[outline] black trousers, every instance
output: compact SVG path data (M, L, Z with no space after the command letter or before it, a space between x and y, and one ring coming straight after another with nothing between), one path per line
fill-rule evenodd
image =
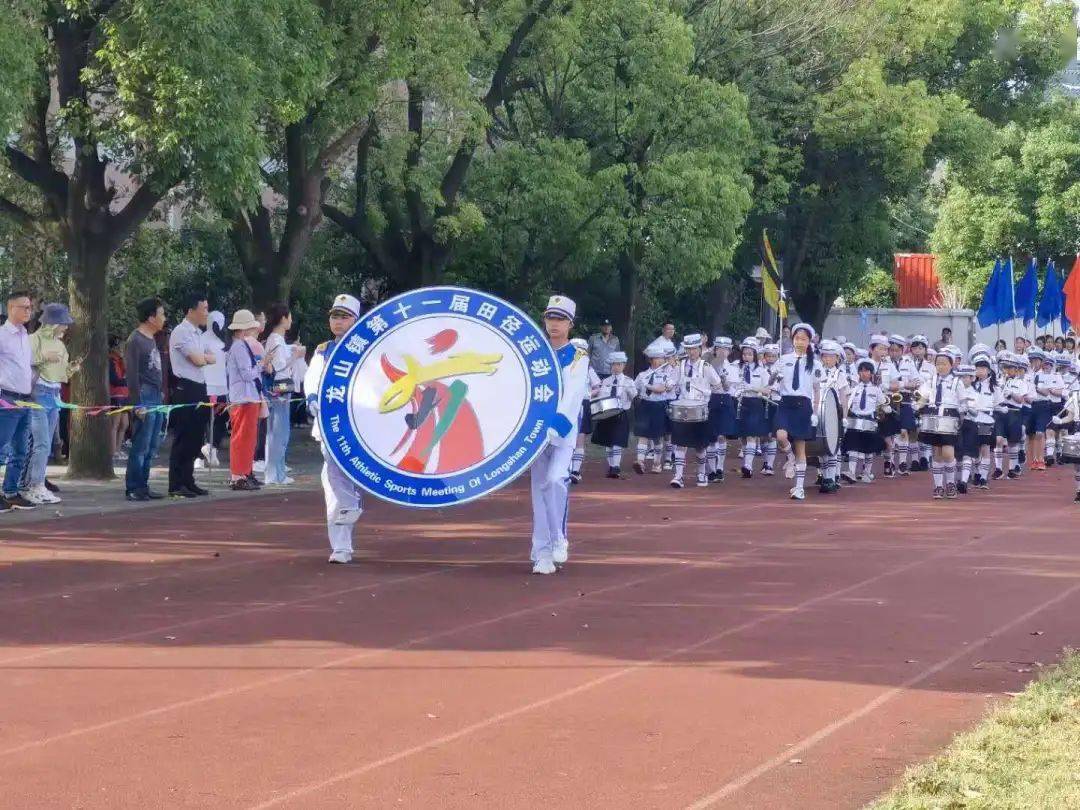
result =
M186 407L173 410L169 415L169 425L174 435L169 460L169 480L168 487L171 491L194 484L194 464L199 455L204 442L212 409L205 407ZM195 403L208 401L206 385L178 377L170 393L170 404Z

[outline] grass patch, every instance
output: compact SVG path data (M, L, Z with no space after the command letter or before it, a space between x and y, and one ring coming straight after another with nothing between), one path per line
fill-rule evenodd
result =
M1048 670L1016 698L994 710L976 729L957 737L945 752L931 761L908 770L899 786L868 808L872 810L1064 810L1080 807L1080 653L1068 649L1060 665Z

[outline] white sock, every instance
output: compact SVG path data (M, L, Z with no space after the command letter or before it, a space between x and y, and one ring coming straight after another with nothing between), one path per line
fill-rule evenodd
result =
M639 438L636 445L636 459L638 463L643 463L648 460L651 455L650 450L650 444L648 440Z
M797 462L795 464L795 488L800 489L804 489L806 470L807 466L806 462Z
M919 444L919 451L922 459L928 462L932 460L932 450L931 445L921 442Z
M982 457L979 462L978 469L980 478L984 481L988 481L989 477L991 462L988 457Z
M707 475L708 469L707 453L703 450L699 450L697 453L698 475Z
M964 457L961 466L961 481L966 484L969 481L972 470L973 461L971 457Z
M935 488L940 488L944 486L944 473L943 464L936 461L934 461L931 466L934 485Z
M580 472L580 471L585 455L583 450L575 450L572 455L571 472L576 473Z
M684 472L686 452L686 448L682 447L674 447L674 478L681 480Z
M743 467L752 471L753 469L753 463L757 445L757 440L749 437L744 444L743 453Z
M1000 471L1003 469L1004 453L1003 449L1000 447L995 447L993 451L993 461L995 470Z
M908 449L908 442L897 440L894 446L896 451L896 459L897 465L907 463Z
M711 444L707 449L706 456L706 470L707 474L712 474L717 469L717 453L715 444Z
M622 447L614 446L608 449L608 463L610 467L617 468L621 467L621 463L623 451Z
M1056 438L1052 437L1051 435L1047 434L1045 451L1044 455L1046 459L1054 458L1056 454Z
M945 462L944 466L945 470L945 478L946 484L955 484L956 478L956 470L957 466L955 461Z
M863 457L863 453L856 451L850 451L848 454L848 475L853 478L857 478L859 465Z
M726 439L721 439L716 443L715 468L716 471L723 471L726 463L727 445L728 444Z
M1008 445L1009 467L1010 471L1019 468L1019 460L1020 446L1016 444Z
M774 466L777 453L777 443L775 439L767 441L764 448L764 466L771 468Z

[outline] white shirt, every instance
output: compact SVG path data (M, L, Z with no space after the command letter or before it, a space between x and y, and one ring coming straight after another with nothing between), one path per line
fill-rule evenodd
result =
M195 365L187 358L191 355L203 355L206 350L203 340L204 334L201 329L185 318L173 330L169 338L169 351L171 370L175 376L197 383L205 383L206 379L203 368Z
M590 368L587 352L578 350L569 343L554 351L561 367L562 391L557 412L548 431L548 438L551 445L557 447L565 447L572 446L576 443L578 431L578 419L582 406L582 400L588 396L588 372Z
M769 386L769 370L760 363L741 363L729 365L728 378L732 392L740 396L761 397L766 395L761 391Z
M964 402L963 385L961 380L954 375L939 376L936 372L933 377L919 389L920 396L924 399L928 408L940 412L946 409L960 410ZM940 384L940 399L938 394Z
M708 400L715 387L720 386L720 379L714 367L701 358L695 361L687 360L679 362L678 371L678 379L677 398L693 400Z
M665 363L655 368L647 369L639 373L635 379L638 398L649 402L662 402L670 399L667 387L675 384L674 375L670 366ZM662 391L650 391L649 387L657 388L664 387Z
M1032 373L1031 390L1034 402L1053 400L1057 402L1064 387L1064 382L1061 376L1054 372L1042 370Z
M292 380L293 375L292 370L296 358L291 347L287 345L284 336L273 331L267 338L265 349L267 354L271 359L275 380Z
M32 379L32 355L28 333L25 326L16 326L9 320L0 327L0 388L10 392L30 396L33 390Z
M847 411L851 417L876 419L876 411L878 407L884 400L884 395L879 387L872 382L865 383L859 382L852 387L847 400Z
M1011 409L1015 409L1020 408L1027 393L1027 382L1021 377L1007 378L1000 384L999 388L1001 395L997 404L997 408L999 412L1005 412Z
M600 384L597 396L599 398L614 397L618 398L620 406L623 410L628 410L631 406L637 390L634 381L625 374L608 375Z
M778 361L775 371L780 375L779 384L779 392L781 397L790 396L802 397L814 401L815 395L815 388L819 382L822 375L822 367L817 357L813 359L810 369L806 368L806 356L800 356L792 352L782 356ZM797 361L799 368L798 386L795 385L795 367Z
M226 396L228 388L226 374L226 356L223 343L213 331L207 331L203 336L203 344L206 350L214 354L217 363L205 365L203 369L208 395L213 396Z
M975 380L971 386L963 389L965 397L965 406L968 418L978 423L987 424L993 424L993 412L995 407L996 393L990 390L990 381Z

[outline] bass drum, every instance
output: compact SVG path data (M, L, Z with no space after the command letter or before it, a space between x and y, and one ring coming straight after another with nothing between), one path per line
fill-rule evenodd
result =
M807 465L817 466L820 457L838 455L840 450L840 445L842 433L842 412L838 396L835 390L829 389L823 392L816 413L817 417L816 438L806 443Z
M1080 464L1080 433L1065 436L1059 439L1059 456L1062 463Z

